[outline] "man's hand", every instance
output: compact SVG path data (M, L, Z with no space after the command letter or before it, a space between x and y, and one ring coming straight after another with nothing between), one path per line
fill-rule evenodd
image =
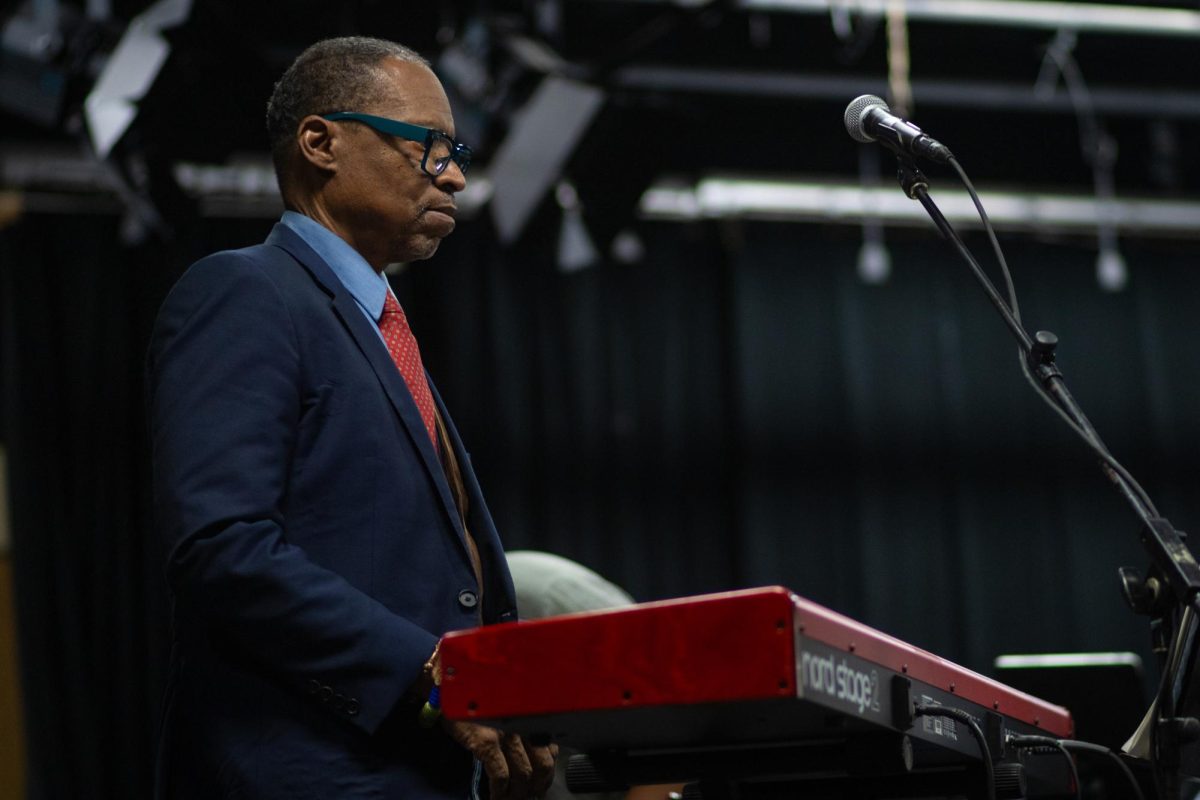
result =
M558 755L558 746L552 743L547 746L535 746L523 741L519 735L468 722L452 721L442 718L442 725L449 735L481 762L488 777L491 800L521 800L543 796L553 782L555 761Z

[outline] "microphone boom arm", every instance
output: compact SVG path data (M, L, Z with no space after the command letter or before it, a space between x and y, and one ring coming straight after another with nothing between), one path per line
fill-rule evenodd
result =
M1184 543L1185 536L1158 514L1153 504L1124 468L1113 458L1066 385L1063 375L1055 362L1056 335L1048 331L1039 331L1031 338L928 193L929 183L908 154L897 153L898 179L907 196L920 202L941 234L968 263L976 279L1018 343L1023 362L1058 411L1100 457L1101 469L1130 505L1141 522L1141 542L1150 557L1154 574L1142 580L1121 569L1127 603L1136 613L1151 615L1155 630L1165 624L1176 631L1164 660L1162 678L1156 700L1157 720L1151 728L1151 756L1157 776L1163 783L1163 797L1175 800L1179 797L1180 749L1188 738L1182 732L1191 720L1176 717L1177 703L1182 693L1181 678L1193 661L1200 608L1200 566ZM949 162L971 187L959 164L951 156Z

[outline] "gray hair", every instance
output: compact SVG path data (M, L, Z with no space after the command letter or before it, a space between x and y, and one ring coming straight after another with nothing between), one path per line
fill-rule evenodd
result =
M322 40L310 46L298 56L276 84L267 105L266 124L275 170L282 188L299 121L308 115L361 110L379 97L378 66L384 59L393 58L430 67L429 62L410 48L390 41L366 37L351 36Z

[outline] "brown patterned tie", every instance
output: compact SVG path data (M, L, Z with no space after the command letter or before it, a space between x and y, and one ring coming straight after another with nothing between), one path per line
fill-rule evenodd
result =
M418 345L403 310L392 292L388 290L379 326L391 358L399 370L420 413L431 440L437 450L438 444L434 403L423 365Z

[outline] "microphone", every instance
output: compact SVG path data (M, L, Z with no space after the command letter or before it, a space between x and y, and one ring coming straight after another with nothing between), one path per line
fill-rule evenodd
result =
M924 158L937 163L948 163L953 157L951 151L939 142L927 135L917 126L892 114L886 102L875 95L863 95L851 101L844 112L844 124L850 136L857 141L863 143L878 141L897 154Z

